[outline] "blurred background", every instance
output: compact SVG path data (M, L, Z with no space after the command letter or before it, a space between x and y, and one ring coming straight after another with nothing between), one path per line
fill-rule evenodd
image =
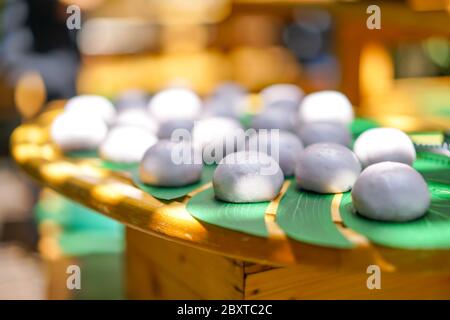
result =
M14 127L35 117L51 104L57 104L74 95L84 93L100 94L111 98L128 89L142 89L151 93L173 84L187 85L204 97L223 81L236 81L250 91L249 99L258 99L257 92L268 85L276 83L295 83L308 92L326 89L341 90L350 98L358 115L408 131L441 131L450 129L450 0L343 1L321 0L6 0L0 2L0 299L44 299L125 298L122 272L124 232L120 225L34 184L19 172L9 157L9 137ZM83 266L86 287L74 293L65 289L66 266L74 263ZM381 30L369 30L366 25L369 14L365 11L370 4L377 4L381 9Z

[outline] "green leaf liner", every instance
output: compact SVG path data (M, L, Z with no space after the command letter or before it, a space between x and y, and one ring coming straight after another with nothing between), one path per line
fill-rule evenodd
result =
M104 169L107 169L113 171L136 171L139 165L138 163L120 163L103 160L101 161L100 162L100 167Z
M66 152L65 155L66 157L74 159L93 158L98 158L98 154L96 150L87 150L83 151L76 151Z
M246 233L257 236L268 237L268 232L265 223L265 212L270 202L250 203L239 204L223 202L215 198L213 187L208 189L197 194L190 199L187 205L187 211L193 216L201 221L229 229Z
M167 200L172 200L183 197L195 190L212 181L213 174L216 166L214 165L205 165L203 169L202 177L200 181L196 183L181 187L161 187L153 186L145 184L141 181L139 177L139 173L136 168L132 173L134 183L142 190L150 194L154 197L158 199Z
M439 183L444 184L450 184L450 158L443 155L431 153L432 152L419 152L417 155L417 159L414 164L414 168L420 172L427 181Z
M419 219L409 222L398 223L392 222L384 222L367 219L355 213L351 201L351 193L344 194L340 207L341 216L345 225L363 235L375 243L386 246L407 249L450 249L450 160L442 156L430 154L418 154L418 159L413 166L424 176L427 181L432 198L431 205L425 216Z
M332 220L331 207L333 199L335 195L323 195L298 189L294 180L292 182L279 204L276 217L276 222L289 237L302 242L310 244L336 248L350 248L354 245L343 236L337 228L336 224Z
M355 139L361 134L365 131L369 130L370 129L379 127L379 124L375 121L370 119L362 118L355 118L353 122L350 125L350 130L352 134Z
M253 114L249 113L244 113L240 118L239 120L241 124L244 128L249 128L251 127L251 123L253 116Z

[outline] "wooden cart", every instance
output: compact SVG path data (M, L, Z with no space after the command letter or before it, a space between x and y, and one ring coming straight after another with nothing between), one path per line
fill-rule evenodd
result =
M192 194L176 201L160 201L134 186L128 175L99 168L92 159L69 159L63 156L49 140L48 126L51 121L61 110L49 110L32 122L23 124L15 130L11 138L11 151L16 162L27 174L43 185L126 225L127 298L136 299L372 299L450 299L450 250L400 250L375 245L363 236L345 227L339 215L339 210L334 210L331 218L343 235L357 246L354 250L335 249L305 244L288 238L275 223L277 201L270 203L264 219L270 237L264 238L245 234L198 221L186 211L186 203ZM370 284L380 267L380 289L373 288Z

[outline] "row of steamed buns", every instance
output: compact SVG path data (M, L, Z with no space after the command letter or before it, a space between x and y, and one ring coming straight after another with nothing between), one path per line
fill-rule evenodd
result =
M400 221L414 219L424 214L428 208L430 199L425 181L411 166L416 156L414 147L408 136L399 130L391 128L380 128L368 130L357 139L352 152L350 148L352 139L349 127L354 117L352 105L345 95L336 91L321 91L306 95L296 86L288 84L272 85L261 91L262 112L252 117L250 126L258 132L264 129L280 129L279 134L264 136L255 134L244 140L238 138L245 133L239 120L244 115L246 91L240 86L233 84L224 84L203 102L194 92L184 88L172 88L161 91L148 100L146 95L138 91L130 91L120 96L114 105L105 98L97 96L79 96L69 100L64 111L53 123L51 132L54 141L65 151L88 150L98 149L101 157L105 160L122 163L140 163L140 178L145 183L158 186L177 187L197 182L201 178L203 163L219 163L214 174L213 183L216 197L223 201L241 203L273 200L279 192L285 177L296 176L297 184L303 189L321 193L339 193L351 190L355 209L369 218ZM184 129L192 135L191 153L195 156L198 152L203 161L180 163L173 159L174 149L179 148L181 144L169 140L176 129ZM225 147L226 138L236 137L231 149ZM274 149L278 154L271 154Z

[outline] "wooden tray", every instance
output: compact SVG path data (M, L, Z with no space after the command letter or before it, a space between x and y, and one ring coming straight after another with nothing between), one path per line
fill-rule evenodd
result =
M11 152L18 165L38 182L82 204L125 224L129 227L148 234L213 253L243 261L255 262L264 265L279 266L299 263L319 265L339 264L340 268L358 269L375 263L385 270L441 270L450 266L450 250L402 250L384 247L372 243L366 238L344 226L338 214L334 212L331 218L343 235L356 246L352 249L336 249L305 244L288 238L275 223L275 211L276 203L269 205L264 218L269 233L268 237L264 238L226 229L196 220L186 210L186 204L192 194L175 201L161 201L135 187L129 174L111 171L98 166L98 159L66 158L49 140L49 125L54 117L61 111L57 109L47 111L33 121L22 125L15 130L11 138Z

